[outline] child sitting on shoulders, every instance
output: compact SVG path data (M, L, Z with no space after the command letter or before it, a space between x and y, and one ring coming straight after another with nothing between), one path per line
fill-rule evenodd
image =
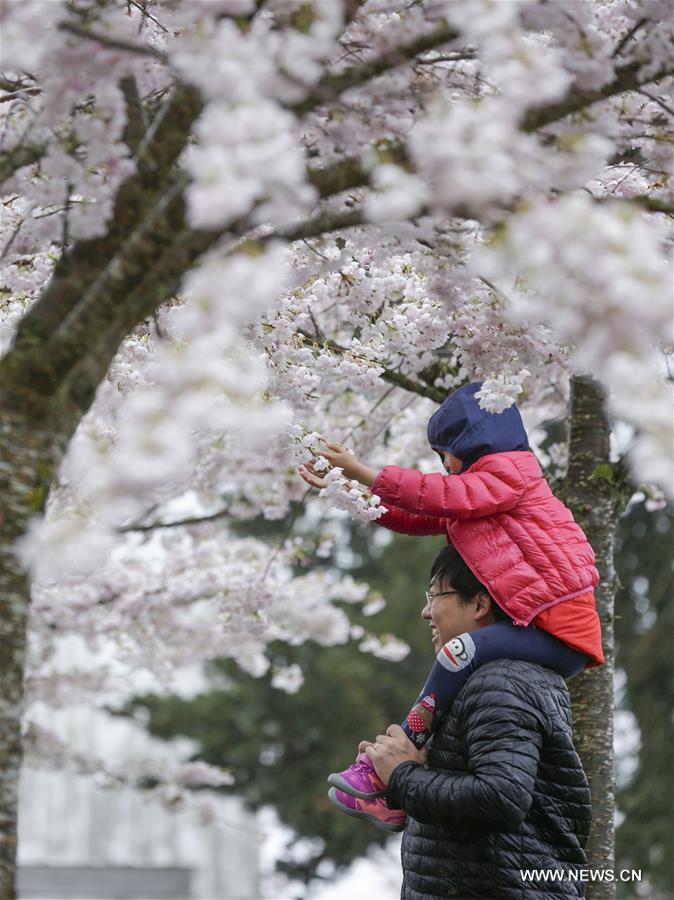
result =
M600 624L592 592L599 580L592 548L567 507L553 495L530 448L519 411L514 405L498 414L480 408L478 396L482 383L476 382L461 387L448 396L428 422L428 441L441 459L447 474L423 474L417 470L387 466L377 473L339 445L328 443L321 456L379 496L387 511L376 523L393 531L413 535L444 534L502 610L508 619L453 639L439 650L428 680L401 726L417 749L426 743L470 674L486 662L506 658L536 663L557 671L566 679L586 666L603 664ZM357 804L335 802L349 814L362 816L391 830L391 813L385 802L386 787L375 771L367 754L360 754L355 764L327 779L338 791L359 799ZM325 481L309 462L297 471L308 484L321 489Z

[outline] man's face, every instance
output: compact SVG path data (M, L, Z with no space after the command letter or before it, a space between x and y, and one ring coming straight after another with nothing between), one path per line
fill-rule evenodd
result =
M427 602L422 612L422 617L431 623L433 644L437 652L445 644L453 638L465 632L475 630L477 624L476 619L476 602L472 600L464 605L450 583L441 579L432 583L428 590L432 600Z

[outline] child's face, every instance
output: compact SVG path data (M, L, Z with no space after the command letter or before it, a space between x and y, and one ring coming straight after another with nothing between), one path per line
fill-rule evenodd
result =
M448 473L449 474L457 474L461 471L462 465L462 461L447 451L440 450L436 450L442 461L443 466Z

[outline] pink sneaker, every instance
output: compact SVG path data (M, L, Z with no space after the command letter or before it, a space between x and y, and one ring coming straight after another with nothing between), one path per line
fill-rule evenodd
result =
M384 796L386 792L386 785L381 781L374 768L369 757L366 753L360 753L356 762L341 772L330 774L327 779L328 783L342 792L361 799L373 799Z
M331 787L328 793L328 797L334 805L347 815L367 820L377 827L388 832L401 832L404 828L406 814L401 810L391 810L384 799L378 798L371 800L358 799L335 788Z

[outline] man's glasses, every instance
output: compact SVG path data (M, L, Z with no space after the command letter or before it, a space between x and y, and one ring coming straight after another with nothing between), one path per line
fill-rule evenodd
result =
M438 592L431 593L430 591L426 591L425 595L428 605L432 605L435 598L454 594L458 594L461 593L453 589L452 591Z

